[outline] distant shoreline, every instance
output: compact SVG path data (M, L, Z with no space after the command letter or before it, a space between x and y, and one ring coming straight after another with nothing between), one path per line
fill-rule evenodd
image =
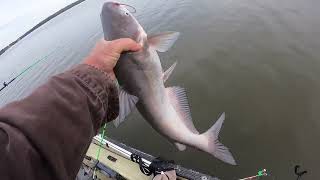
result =
M49 21L59 15L75 6L87 0L79 0L77 1L72 3L63 8L51 15L46 18L37 24L25 33L12 42L8 45L2 49L0 51L0 56L17 43L31 33Z

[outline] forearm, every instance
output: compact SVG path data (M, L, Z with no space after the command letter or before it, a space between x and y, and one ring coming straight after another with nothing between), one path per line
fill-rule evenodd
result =
M0 110L0 177L8 177L8 179L18 179L28 177L31 179L74 179L86 151L91 141L91 139L105 120L111 121L117 116L118 110L118 101L117 90L112 80L98 70L87 65L81 65L76 68L65 73L55 76L49 80L49 82L40 87L29 96L23 100L11 103Z

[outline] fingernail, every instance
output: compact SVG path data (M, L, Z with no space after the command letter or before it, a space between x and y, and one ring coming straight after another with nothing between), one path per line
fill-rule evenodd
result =
M137 51L143 48L142 47L140 44L136 44L136 46L134 48L135 51Z

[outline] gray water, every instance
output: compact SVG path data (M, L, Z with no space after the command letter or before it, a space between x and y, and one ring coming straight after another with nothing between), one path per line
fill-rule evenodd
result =
M295 180L293 168L298 163L309 172L302 179L320 179L318 172L319 167L320 135L320 61L320 21L319 0L284 0L280 1L272 0L201 0L197 1L187 0L152 0L142 1L133 0L125 2L137 8L136 16L148 33L171 30L182 32L175 46L169 52L160 54L164 69L168 68L173 62L178 61L178 65L165 86L179 85L186 88L195 126L202 132L212 125L220 113L226 112L226 120L220 135L221 141L230 148L239 165L231 166L219 161L207 154L190 148L185 152L179 152L147 124L137 112L131 114L126 122L116 129L109 125L107 135L120 141L151 154L168 158L187 167L225 179L235 179L252 175L263 168L268 169L276 180ZM99 14L103 1L89 0L54 19L30 35L0 57L0 81L7 81L27 66L50 53L51 55L0 93L0 101L1 105L23 98L53 75L63 71L80 62L102 35Z

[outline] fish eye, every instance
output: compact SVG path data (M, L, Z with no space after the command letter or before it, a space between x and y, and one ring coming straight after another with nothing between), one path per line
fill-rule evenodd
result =
M129 16L129 13L127 12L124 13L128 16Z

